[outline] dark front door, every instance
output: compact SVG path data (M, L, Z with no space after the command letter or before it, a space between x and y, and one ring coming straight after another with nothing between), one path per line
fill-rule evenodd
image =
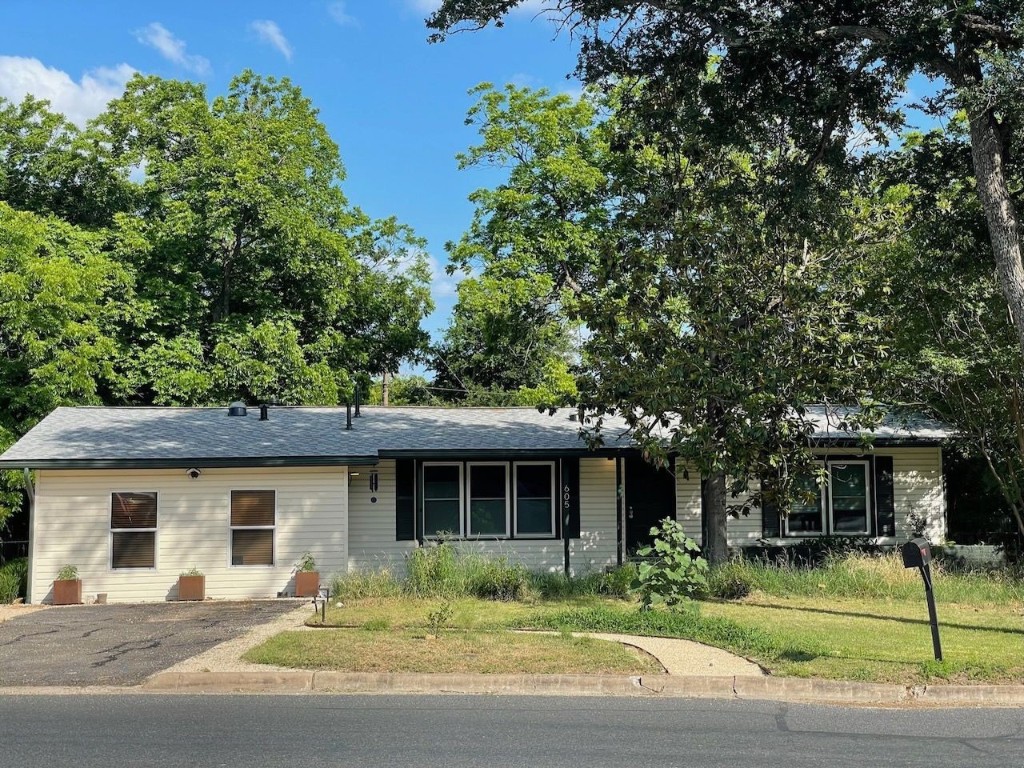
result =
M659 469L646 462L639 456L628 456L625 461L624 482L625 486L626 538L627 555L633 555L637 548L651 544L652 540L650 529L658 525L660 521L667 517L675 519L675 477L666 469Z

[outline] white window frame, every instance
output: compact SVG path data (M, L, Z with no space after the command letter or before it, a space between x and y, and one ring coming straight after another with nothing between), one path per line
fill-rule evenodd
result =
M466 538L489 539L508 539L511 525L511 511L512 507L510 483L510 470L508 462L498 461L466 461L464 497L465 497L465 522ZM477 533L472 530L472 487L471 480L473 467L496 467L503 467L505 478L505 491L504 495L505 509L505 524L504 531L498 534L492 533ZM483 500L497 500L496 497L483 497Z
M785 530L784 537L791 538L805 538L820 537L829 535L829 527L831 523L831 496L826 494L826 490L830 494L831 479L830 473L826 484L818 486L819 494L819 516L822 524L820 531L790 531L791 509L790 514L785 515ZM828 461L820 460L813 463L817 466L829 471Z
M269 569L277 567L278 551L276 536L277 523L279 510L279 492L277 488L263 488L242 487L229 489L227 495L227 520L228 528L227 567L232 568L255 569ZM274 526L232 526L231 521L231 496L233 492L274 492ZM273 558L271 564L233 565L233 537L232 532L236 530L272 530L272 544Z
M160 492L152 490L138 490L110 489L108 495L108 570L112 572L121 572L125 571L136 572L157 571L159 564L159 546ZM157 526L152 528L113 528L111 519L113 512L112 506L114 494L153 494L156 498ZM114 533L154 533L154 557L153 566L137 567L114 567L113 563Z
M464 462L448 461L421 462L420 487L422 491L422 506L418 509L422 513L423 539L435 540L439 538L436 533L427 534L426 515L426 504L428 500L425 487L425 476L427 467L442 466L454 466L459 468L459 521L460 529L457 533L459 538L465 538L466 522L465 510L466 506L465 473ZM449 498L443 499L430 499L433 500L452 500Z
M839 459L828 462L828 516L829 530L832 535L845 536L865 536L870 535L871 521L873 517L873 495L871 462L864 459ZM832 468L836 466L847 466L852 464L857 464L862 466L864 470L865 486L865 530L836 532L834 518Z
M520 538L518 526L518 484L517 480L518 466L548 466L551 471L551 534L535 533L528 533L523 535L527 538L542 539L557 539L556 517L559 497L558 490L557 470L555 461L515 461L513 465L511 481L515 512L514 517L515 538Z

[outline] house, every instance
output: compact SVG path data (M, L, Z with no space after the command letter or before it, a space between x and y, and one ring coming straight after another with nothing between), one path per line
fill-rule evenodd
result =
M701 488L697 472L658 470L645 463L630 443L622 422L606 422L605 445L593 451L580 438L576 413L562 410L552 416L530 408L363 408L356 418L344 408L304 407L247 408L235 403L231 408L109 407L58 408L0 457L0 469L23 469L31 500L29 602L49 602L53 577L64 564L77 565L86 595L105 593L111 602L175 599L178 573L196 567L205 573L207 594L216 598L270 597L293 592L293 565L306 550L312 552L323 574L396 565L419 544L443 532L482 552L503 555L536 570L582 572L616 565L647 539L650 526L667 515L679 519L693 538L701 536ZM924 524L933 540L943 538L945 522L941 445L947 431L935 422L885 423L876 430L873 450L864 454L855 434L833 429L823 409L816 441L831 479L817 504L802 505L786 519L757 511L729 522L729 542L734 548L827 534L872 536L885 545L905 539L912 524Z

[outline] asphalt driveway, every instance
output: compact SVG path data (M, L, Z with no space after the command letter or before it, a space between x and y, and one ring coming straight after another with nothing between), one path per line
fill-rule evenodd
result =
M0 686L53 686L136 685L154 673L230 639L296 608L298 602L291 600L272 601L134 604L130 605L98 605L50 608L0 622Z

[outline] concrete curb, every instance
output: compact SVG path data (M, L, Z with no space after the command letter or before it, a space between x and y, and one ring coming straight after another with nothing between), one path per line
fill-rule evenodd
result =
M327 693L438 693L463 694L666 697L785 701L803 703L858 704L928 704L940 706L1024 706L1024 686L965 685L907 686L785 677L709 676L523 675L384 673L351 673L327 671L288 671L284 672L165 672L152 675L140 688L147 692L211 693L253 692L276 693L322 692Z

